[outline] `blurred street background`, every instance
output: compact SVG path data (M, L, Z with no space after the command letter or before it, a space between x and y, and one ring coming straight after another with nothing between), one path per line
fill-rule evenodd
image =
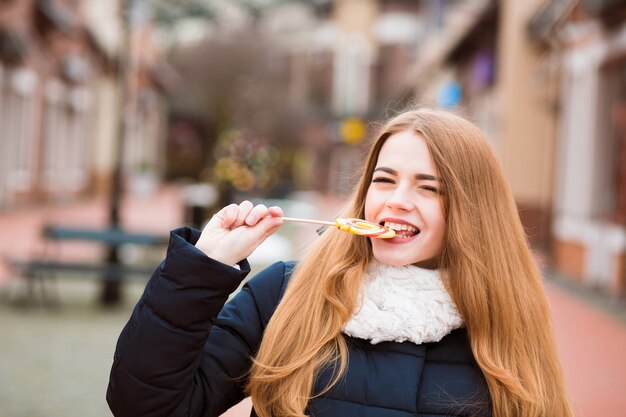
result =
M352 189L367 144L379 122L401 110L418 105L452 109L469 118L483 130L499 154L512 187L529 238L545 276L559 350L577 417L626 416L626 105L626 2L617 0L0 0L0 417L111 416L104 398L116 340L153 268L162 260L169 231L182 225L199 226L220 206L245 199L282 206L287 216L332 219ZM277 260L295 259L316 236L315 226L287 224L250 258L255 271ZM249 415L249 400L227 413L231 417Z

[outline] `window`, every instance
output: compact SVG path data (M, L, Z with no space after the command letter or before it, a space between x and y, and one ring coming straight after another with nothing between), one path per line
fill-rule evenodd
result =
M88 185L90 164L90 149L91 137L90 133L92 100L90 91L85 87L69 87L57 80L52 80L46 84L46 91L42 164L43 180L44 187L52 194L60 198L64 198L81 191Z
M32 190L36 173L35 164L36 151L35 146L36 132L34 120L36 120L36 92L39 82L38 74L29 69L24 68L5 73L2 92L2 105L3 109L0 124L2 128L2 136L4 161L4 181L5 201L9 202L14 192L26 192Z
M43 127L42 168L42 182L45 189L52 194L54 194L62 189L62 168L67 166L66 160L69 148L67 143L66 124L66 111L64 103L65 91L65 86L59 80L51 80L46 83L45 90L45 97Z
M5 118L3 117L4 111L3 105L6 97L5 76L6 72L0 63L0 208L3 208L7 202L7 178L8 154L7 150L8 146L8 132L6 131Z
M371 80L370 82L371 71L372 53L371 48L366 39L356 36L349 37L343 46L338 48L335 57L333 83L333 106L335 113L342 115L364 114L368 111L370 102Z
M89 172L91 164L91 158L90 160L92 139L91 130L91 119L92 95L88 88L84 87L74 87L68 91L67 121L68 155L67 167L64 177L65 188L70 192L79 192L88 186Z
M141 172L145 172L150 169L155 169L159 164L159 159L162 153L160 147L162 143L161 138L161 119L160 117L162 110L160 106L158 94L150 90L145 90L139 96L138 104L125 142L124 162L127 169L134 173Z
M602 199L605 203L600 208L600 214L608 220L621 224L626 224L626 57L605 67L602 73L600 104L598 113L599 141L596 151L596 168L600 170L601 188L604 194Z

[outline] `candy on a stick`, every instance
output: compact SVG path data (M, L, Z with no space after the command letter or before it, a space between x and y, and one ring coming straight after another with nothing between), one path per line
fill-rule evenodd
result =
M334 221L340 230L347 231L354 234L377 238L393 238L396 234L394 230L371 222L356 218L339 218Z
M317 220L283 217L283 221L288 221L310 223L336 226L340 230L349 232L353 234L376 238L393 238L396 234L394 230L357 218L338 218L333 222Z

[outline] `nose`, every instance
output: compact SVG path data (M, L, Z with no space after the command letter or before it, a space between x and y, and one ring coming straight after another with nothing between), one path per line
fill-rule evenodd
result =
M389 197L386 202L386 206L391 209L403 210L407 211L410 210L413 206L408 194L408 190L404 189L404 187L397 187Z

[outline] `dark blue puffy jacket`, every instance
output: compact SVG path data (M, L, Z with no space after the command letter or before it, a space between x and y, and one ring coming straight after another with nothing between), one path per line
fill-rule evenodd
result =
M225 304L230 294L235 291L250 269L247 261L241 261L239 270L210 259L193 246L200 232L186 227L172 232L167 256L152 277L119 338L110 377L107 400L115 416L218 416L244 398L243 388L251 357L257 350L264 330L284 291L293 267L293 263L276 263L254 277L232 300ZM457 329L439 342L422 344L385 342L374 345L365 340L347 337L349 348L349 364L344 379L327 393L310 401L307 413L315 417L384 417L491 416L489 395L483 376L474 359L464 329ZM331 375L322 372L316 382L317 389L325 387Z

